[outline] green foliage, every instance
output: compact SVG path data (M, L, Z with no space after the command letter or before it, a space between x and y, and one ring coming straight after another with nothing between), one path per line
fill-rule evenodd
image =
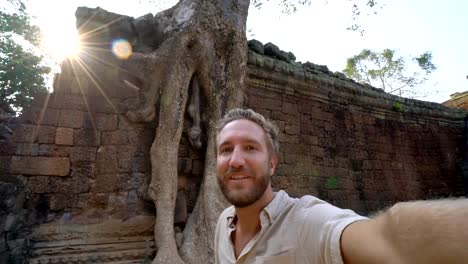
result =
M403 110L403 104L399 102L395 102L392 106L392 109L397 112L402 112Z
M414 88L423 83L427 80L429 75L437 68L432 62L432 56L431 52L426 52L418 56L408 60L396 55L396 51L391 49L386 49L380 52L375 52L368 49L363 49L359 54L347 59L347 63L346 67L343 71L346 76L362 83L366 83L390 93L402 96L415 97L416 95ZM407 64L413 62L413 66Z
M338 187L338 181L336 177L334 176L332 176L328 178L326 184L327 189L337 189Z
M38 27L33 25L22 0L0 0L2 3L0 9L0 105L9 105L18 110L29 105L35 93L48 90L45 87L45 74L50 73L51 69L43 64L43 57L36 51L40 41L40 31Z

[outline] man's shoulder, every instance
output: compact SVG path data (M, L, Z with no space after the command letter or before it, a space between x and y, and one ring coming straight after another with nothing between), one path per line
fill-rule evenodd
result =
M298 198L288 197L288 199L292 205L292 208L294 208L293 212L296 212L296 214L302 215L308 218L310 215L314 215L314 217L321 215L333 216L336 215L354 215L355 213L350 210L342 209L331 204L317 197L310 195L305 195Z
M297 208L308 207L315 205L322 204L328 204L328 203L312 195L294 196L295 195L289 196L286 192L282 191L286 194L287 200Z
M282 215L286 215L289 217L298 218L307 217L317 211L316 209L320 211L320 205L326 205L329 204L320 199L314 196L308 195L300 196L290 195L282 190L277 193L277 199L275 203L270 206L269 212L272 212L273 215L281 214Z

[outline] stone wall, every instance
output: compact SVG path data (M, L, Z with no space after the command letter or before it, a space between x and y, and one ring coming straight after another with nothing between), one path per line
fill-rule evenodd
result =
M26 190L22 181L18 179L3 177L0 183L0 263L25 263L28 255L29 246L27 237L29 232L26 222L26 212L24 205L27 195Z
M464 91L466 92L459 93L455 93L451 95L451 99L448 100L442 103L442 105L444 105L448 107L450 107L468 110L468 91Z
M360 213L367 214L401 201L463 195L462 181L457 172L457 163L462 157L462 131L464 112L444 107L438 104L401 98L384 93L378 89L360 85L345 78L342 74L329 72L327 68L307 63L301 67L294 63L288 63L250 52L249 56L247 105L275 121L281 129L280 163L276 174L273 178L273 184L276 189L282 188L296 196L312 194L345 208L351 208Z
M155 125L130 123L124 115L128 110L135 109L139 102L135 90L121 86L112 69L92 74L85 71L76 71L68 64L64 64L62 73L55 81L55 92L49 96L39 97L10 128L15 132L10 142L1 145L0 159L3 176L20 180L29 194L23 207L27 210L24 220L25 226L30 227L31 263L54 263L107 262L132 263L150 258L154 252L153 231L155 210L146 193L150 175L149 151L155 132ZM462 195L461 178L456 172L456 161L461 158L462 124L464 112L425 102L408 100L388 95L374 88L361 86L321 66L281 61L249 51L246 105L273 119L281 129L280 163L273 179L274 189L286 189L293 196L312 194L346 208L350 208L364 214L381 209L397 201ZM202 176L204 155L192 149L184 132L179 152L179 189L176 208L176 230L181 231L193 207Z
M55 81L55 90L53 94L37 97L32 107L28 109L9 127L14 131L11 141L2 145L0 159L2 163L2 176L22 179L30 194L28 201L28 219L24 224L34 228L29 236L31 240L31 263L47 263L57 261L61 263L87 262L138 261L145 258L151 259L154 252L153 232L155 211L153 204L146 194L150 178L150 166L149 151L155 132L155 125L130 123L124 114L138 104L137 93L126 88L109 85L110 81L92 82L84 72L74 72L66 62L61 73ZM201 182L204 159L203 155L192 149L185 135L179 148L179 191L177 199L176 229L181 233L190 212L194 209L198 188Z

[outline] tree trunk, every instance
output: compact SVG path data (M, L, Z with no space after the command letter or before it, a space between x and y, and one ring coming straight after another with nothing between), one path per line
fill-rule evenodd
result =
M148 192L156 207L155 239L157 246L157 253L153 263L213 263L213 244L216 221L223 208L227 205L217 185L215 147L215 126L217 121L229 109L242 106L244 93L244 80L247 58L247 42L245 32L246 22L249 4L249 0L182 0L176 6L159 13L155 17L147 16L134 20L126 17L135 32L130 34L136 53L121 65L124 70L119 78L127 85L140 88L143 104L140 109L127 114L131 120L147 122L158 121L156 135L150 151L152 169L150 186ZM184 240L179 253L176 245L174 231L174 211L177 192L177 177L178 147L182 133L185 112L189 110L187 106L190 100L190 116L196 116L194 126L199 125L201 114L207 142L203 180L195 208L189 219L183 232ZM202 101L207 103L197 109L204 111L197 116L191 104ZM123 23L121 19L110 16L108 23ZM102 19L102 17L87 14L88 19ZM199 134L193 133L191 140L196 141ZM123 33L121 24L115 32ZM142 24L146 24L145 30L140 30ZM198 89L200 94L194 94ZM195 127L195 132L201 127Z

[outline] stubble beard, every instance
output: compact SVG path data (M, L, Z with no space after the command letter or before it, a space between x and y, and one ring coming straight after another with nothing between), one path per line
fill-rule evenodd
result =
M249 175L253 175L250 170L245 168L237 170L232 168L228 169L225 174L220 177L218 175L218 184L222 192L227 200L233 205L238 208L243 208L248 206L254 203L260 199L263 195L268 187L270 180L270 175L267 173L271 170L267 164L267 168L263 174L264 175L256 175L254 183L248 190L230 190L224 180L229 178L232 173L236 173L245 172Z

